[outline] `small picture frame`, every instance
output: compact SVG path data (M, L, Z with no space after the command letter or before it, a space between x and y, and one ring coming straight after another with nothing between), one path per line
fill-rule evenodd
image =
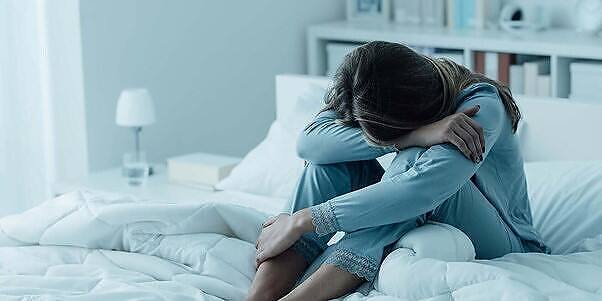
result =
M389 22L391 15L391 0L347 0L347 21L359 21L382 22Z

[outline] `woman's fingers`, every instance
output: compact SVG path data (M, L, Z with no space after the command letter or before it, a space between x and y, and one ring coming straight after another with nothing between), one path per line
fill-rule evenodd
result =
M259 267L260 264L274 256L275 255L270 254L269 251L261 249L256 251L256 267Z
M261 264L263 262L268 259L266 258L265 257L264 252L258 252L256 255L256 260L258 264L257 265Z
M451 131L449 135L449 139L451 143L457 147L469 160L472 160L471 156L471 152L466 144L462 138L458 136L455 132Z
M478 158L478 152L479 152L476 146L473 138L462 126L463 121L458 121L454 126L453 128L452 128L456 135L460 137L466 145L468 148L470 153L470 157L469 157L472 161L477 162Z
M462 112L463 113L468 116L471 117L473 117L480 110L480 106L478 105L476 105L467 109Z
M258 249L259 249L259 247L262 241L262 237L263 231L262 231L256 241L255 248Z
M260 265L260 264L263 262L259 261L258 256L256 256L255 264L255 268L258 269Z
M263 252L263 247L258 245L257 247L256 245L256 261L255 259L256 268L260 267L258 266L265 260L260 260L260 257Z
M263 228L267 227L273 223L277 220L278 216L272 216L268 218L262 225Z
M481 143L481 138L479 134L467 120L463 120L460 122L460 126L470 135L471 139L471 141L466 143L470 143L474 144L474 146L476 151L477 152L473 154L481 161L483 152L483 147ZM466 119L470 119L467 116Z
M485 152L485 145L482 127L475 121L471 118L469 117L474 117L474 115L479 112L481 106L477 105L463 111L462 113L463 113L469 118L464 118L479 135L479 138L481 146L481 152Z
M484 153L485 151L485 144L483 128L473 119L468 117L464 119L470 126L471 128L475 130L479 137L479 139L481 147L481 152Z

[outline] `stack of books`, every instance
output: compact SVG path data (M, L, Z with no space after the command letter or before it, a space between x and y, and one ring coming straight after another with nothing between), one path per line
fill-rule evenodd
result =
M523 74L523 89L522 93L519 93L520 91L515 92L515 94L523 94L528 96L551 97L551 86L550 63L549 59L539 59L537 60L529 61L522 64ZM514 66L520 66L519 64Z
M599 90L602 85L602 62L583 62L574 62L570 64L570 93L569 98L573 100L589 102L597 102L602 103L602 95Z
M397 0L394 4L394 21L399 24L433 26L441 27L445 26L445 0Z
M229 175L232 170L241 160L240 158L202 153L195 153L191 154L170 158L167 160L168 170L168 178L170 183L205 189L213 189L215 184Z
M506 53L484 52L475 52L475 63L474 68L475 72L481 73L492 79L497 80L509 86L513 94L521 94L531 96L549 97L552 93L550 71L550 60L543 58L524 57Z
M502 0L396 0L394 4L394 19L396 23L411 25L431 26L455 28L468 28L481 29L497 27L497 20L500 9L501 11Z

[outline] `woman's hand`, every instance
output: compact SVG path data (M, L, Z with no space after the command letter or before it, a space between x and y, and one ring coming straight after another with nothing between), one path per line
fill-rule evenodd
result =
M450 143L454 145L469 159L477 163L482 161L482 155L485 150L483 131L482 127L471 118L479 111L480 107L477 105L462 112L451 115L441 120L422 127L401 138L398 144L395 145L399 150L411 146L416 146L429 147L433 145L445 143Z
M309 209L304 209L297 212L293 215L283 214L270 218L262 225L263 229L256 243L257 254L256 255L256 264L257 268L263 261L279 255L292 246L304 233L313 231L313 225L311 221L311 215Z

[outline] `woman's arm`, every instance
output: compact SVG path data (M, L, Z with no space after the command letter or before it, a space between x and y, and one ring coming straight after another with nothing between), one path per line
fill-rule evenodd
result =
M297 143L298 156L316 164L328 164L352 161L368 160L377 158L391 152L415 146L428 147L449 142L455 146L468 158L476 162L481 160L483 149L483 137L482 128L471 118L479 112L479 106L475 106L413 131L409 134L399 138L394 147L385 147L373 146L366 142L360 129L343 125L336 122L335 112L326 111L319 114L311 125L302 132Z
M434 145L422 153L411 168L397 172L389 170L393 175L388 179L364 188L339 196L319 205L311 207L311 219L317 233L322 235L338 231L350 232L358 229L400 222L418 216L434 209L456 192L473 176L480 164L466 159L457 148L449 144ZM477 94L472 94L472 97L464 102L460 110L480 104L480 111L473 119L483 126L485 144L484 159L497 140L507 118L504 107L494 87L484 85L476 90ZM299 216L307 216L307 212L300 212Z
M334 111L325 111L318 114L311 125L306 128L300 135L297 142L297 152L299 157L316 164L330 164L343 162L367 160L375 159L388 153L396 151L395 147L381 147L368 144L364 138L361 129L352 127L337 123Z
M416 146L426 148L439 144L450 143L459 149L465 157L477 163L481 161L484 150L483 128L471 118L476 115L481 108L477 105L446 117L436 122L421 127L398 139L395 145L397 149L401 150Z

